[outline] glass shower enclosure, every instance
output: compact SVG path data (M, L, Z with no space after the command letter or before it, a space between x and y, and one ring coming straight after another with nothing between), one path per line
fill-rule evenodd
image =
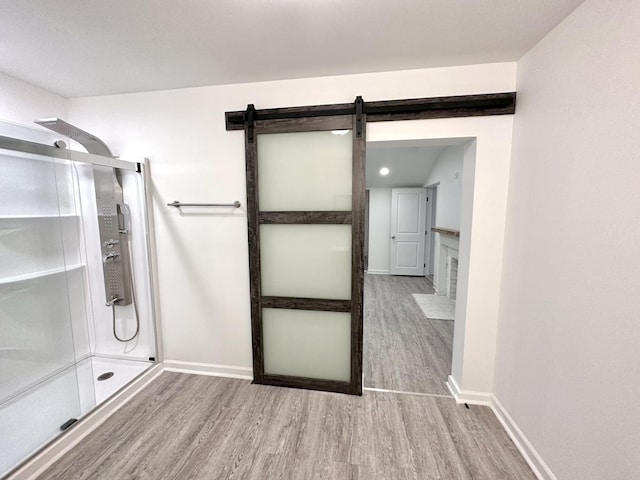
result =
M145 165L82 152L73 139L55 133L0 121L0 477L7 474L157 362L157 351L144 171Z

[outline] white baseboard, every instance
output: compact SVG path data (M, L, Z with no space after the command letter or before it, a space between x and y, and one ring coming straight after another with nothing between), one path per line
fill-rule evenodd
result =
M390 274L389 270L383 270L369 269L365 272L368 274L377 275L388 275Z
M35 478L100 425L106 421L112 414L124 405L135 395L160 374L163 370L162 364L156 364L127 386L120 391L114 396L83 418L66 433L41 450L36 456L22 465L5 480L30 480Z
M232 366L202 363L190 362L171 360L166 360L163 362L165 371L215 376L222 377L235 378L249 380L253 380L253 372L252 368L246 367Z
M449 375L446 383L447 387L457 403L462 404L462 403L478 405L489 406L533 472L539 480L558 480L550 469L500 402L494 395L489 393L465 390L460 389L453 377Z
M451 394L455 398L456 403L461 404L465 403L468 404L490 406L491 404L491 393L466 390L461 389L451 375L449 375L447 380L446 385Z
M557 478L535 449L503 406L495 396L491 394L491 402L490 406L498 419L536 476L540 480L557 480Z

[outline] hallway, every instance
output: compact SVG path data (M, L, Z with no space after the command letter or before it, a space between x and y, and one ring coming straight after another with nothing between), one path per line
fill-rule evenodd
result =
M392 276L384 275L365 275L364 310L364 387L370 388L442 395L450 395L445 383L451 371L451 365L454 321L427 319L412 296L413 293L434 294L432 284L423 277Z

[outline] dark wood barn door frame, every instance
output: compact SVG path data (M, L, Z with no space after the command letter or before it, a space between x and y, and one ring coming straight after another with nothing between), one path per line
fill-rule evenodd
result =
M363 125L364 119L361 112L357 115L343 115L306 118L256 120L253 106L248 107L245 134L247 181L247 201L251 300L254 383L312 389L354 394L362 394L362 289L363 285L362 242L364 227L364 164L365 146L364 129L358 126L359 132L353 134L352 175L352 211L261 211L259 206L257 137L261 134L338 130L356 130L356 124ZM352 229L351 288L351 300L341 300L263 296L261 284L260 243L260 224L350 224ZM351 329L350 382L270 374L264 371L263 329L262 308L279 308L351 313Z
M354 103L256 110L252 104L244 111L225 112L227 130L245 130L245 139L251 311L254 383L338 392L358 395L362 395L363 335L364 238L365 188L366 122L514 114L515 110L516 93L504 93L372 102L365 103L359 96ZM276 133L332 130L353 129L352 212L260 212L258 200L257 135L261 133ZM352 284L351 301L261 296L261 283L259 228L261 224L352 224ZM351 312L351 373L349 382L268 374L264 372L262 307L344 312Z

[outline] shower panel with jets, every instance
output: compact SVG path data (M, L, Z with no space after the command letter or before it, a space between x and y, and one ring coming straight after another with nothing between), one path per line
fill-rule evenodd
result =
M115 157L100 139L59 119L47 119L37 122L48 130L0 122L0 332L0 477L10 472L132 381L157 363L158 357L145 186L145 162L128 162Z

